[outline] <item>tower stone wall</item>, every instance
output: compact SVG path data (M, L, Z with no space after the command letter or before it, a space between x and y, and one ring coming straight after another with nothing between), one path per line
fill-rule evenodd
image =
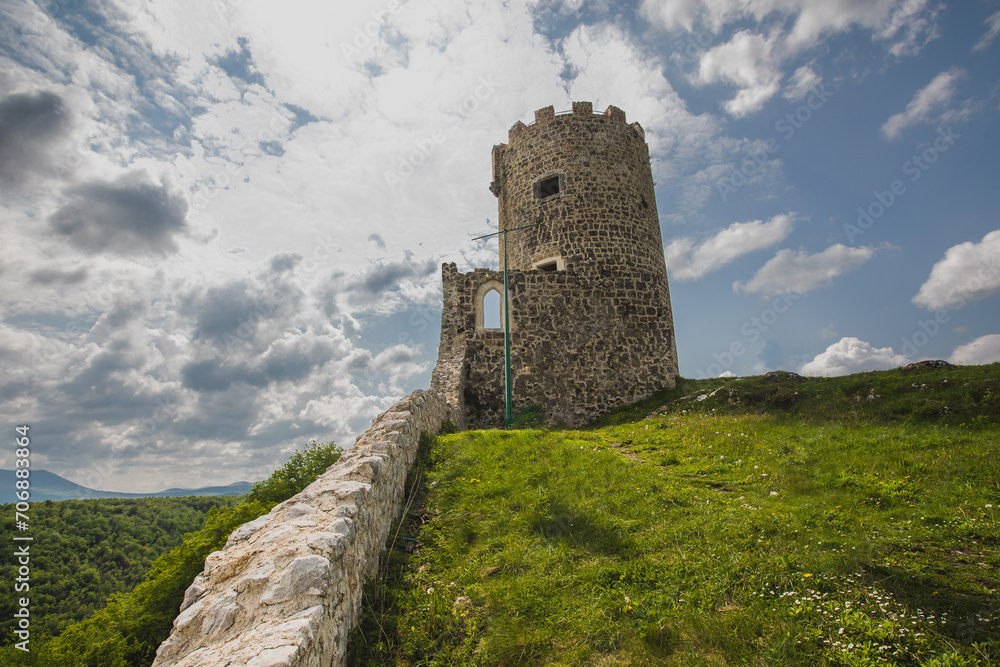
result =
M616 407L645 398L657 390L676 386L677 358L663 249L647 148L640 124L627 124L624 111L612 106L602 114L594 114L590 103L577 102L571 113L556 114L551 106L536 112L534 124L516 123L509 132L508 143L494 146L492 192L498 197L500 230L511 230L506 240L509 291L514 410L539 409L548 423L578 426ZM439 359L431 385L445 393L471 428L501 425L504 408L502 331L482 327L482 295L502 280L504 240L501 235L500 272L481 269L461 274L453 264L443 266L444 301Z

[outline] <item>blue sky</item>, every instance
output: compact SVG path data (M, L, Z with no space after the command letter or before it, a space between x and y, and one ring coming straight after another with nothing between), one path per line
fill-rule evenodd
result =
M375 415L407 392L428 385L440 327L440 264L455 261L463 269L497 266L496 243L471 240L496 226L496 200L489 192L491 149L515 122L550 104L565 111L575 99L619 107L647 130L672 293L681 373L687 377L755 374L779 368L822 376L891 367L927 357L978 364L1000 359L1000 229L997 157L1000 137L1000 1L945 3L928 0L738 0L494 2L326 2L68 0L56 3L0 0L0 237L5 253L0 269L0 411L11 425L29 423L34 437L34 464L91 487L139 492L263 477L295 448L314 439L349 445Z

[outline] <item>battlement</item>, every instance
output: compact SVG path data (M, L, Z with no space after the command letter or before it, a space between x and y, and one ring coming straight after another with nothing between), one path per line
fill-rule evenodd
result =
M532 127L545 125L553 121L558 117L572 116L579 118L593 119L595 117L603 117L615 123L627 124L626 115L623 110L611 104L603 113L594 113L592 102L573 102L571 110L567 111L556 112L551 105L535 111L534 115L535 119L532 123L526 124L518 120L510 129L508 133L508 142L512 142L525 131ZM631 124L641 135L644 139L644 132L639 123L635 122Z

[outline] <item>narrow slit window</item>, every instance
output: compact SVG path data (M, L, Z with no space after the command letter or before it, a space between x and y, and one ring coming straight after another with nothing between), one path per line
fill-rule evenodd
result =
M554 272L558 270L558 262L554 259L548 262L540 264L536 267L539 270L547 272Z
M540 200L560 194L560 182L559 175L558 174L545 178L538 182L538 191Z

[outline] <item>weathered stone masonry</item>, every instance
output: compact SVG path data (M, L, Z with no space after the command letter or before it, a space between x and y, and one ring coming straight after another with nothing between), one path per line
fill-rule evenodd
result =
M576 102L571 113L556 115L552 106L536 111L533 125L514 124L507 143L493 147L493 193L498 197L500 230L534 224L538 226L511 232L507 240L514 404L518 410L532 406L543 409L546 422L577 426L618 406L643 399L659 389L676 386L677 358L668 285L648 151L640 124L627 124L624 112L614 106L595 116L590 103ZM496 286L502 294L502 272L479 269L464 274L448 263L442 273L444 298L440 347L431 387L441 391L469 428L501 426L504 408L502 331L482 328L483 287Z
M440 394L417 390L380 415L341 460L300 493L233 532L224 549L208 556L204 570L189 588L170 637L159 648L153 667L330 667L344 664L348 631L355 625L360 608L364 578L374 575L392 523L400 512L406 475L415 458L421 431L437 432L443 422L454 417Z

